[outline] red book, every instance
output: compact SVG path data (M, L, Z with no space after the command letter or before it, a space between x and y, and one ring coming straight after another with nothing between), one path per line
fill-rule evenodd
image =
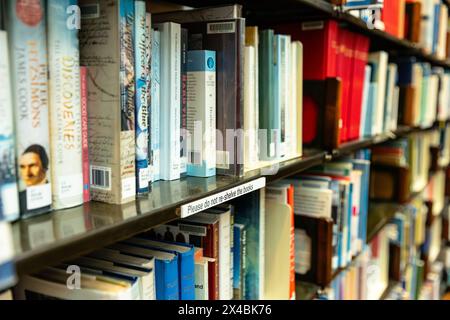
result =
M365 75L365 69L368 59L369 46L370 42L368 37L358 34L354 34L355 39L354 44L354 51L352 67L350 98L350 112L348 112L348 119L347 121L349 125L348 140L352 140L359 139L360 126L361 122L361 113Z
M275 27L275 31L278 33L291 35L292 41L301 41L303 46L303 60L308 62L304 64L303 76L305 80L323 80L328 77L336 77L336 61L338 45L338 34L339 30L337 21L331 20L321 20L319 21L310 21L306 22L285 24Z
M314 21L290 23L279 25L274 28L277 33L291 35L292 41L300 41L303 46L303 60L307 62L303 66L303 76L304 80L324 80L327 78L337 78L338 37L339 31L338 23L333 20L321 20ZM304 144L310 144L316 139L317 135L323 133L318 133L319 121L322 121L318 106L310 96L304 93L303 102L303 140Z
M405 4L405 0L384 0L384 4L383 8L381 12L381 19L385 26L385 32L386 32L396 37L400 38L404 38L404 20Z
M351 83L352 81L351 76L352 72L353 51L355 36L352 32L344 29L339 29L339 45L337 63L337 75L342 81L342 92L341 121L340 142L344 142L349 140L349 121L350 107Z
M87 93L88 95L87 86L87 67L82 66L80 67L81 99L81 119L82 141L82 162L83 184L83 198L84 202L90 201L90 170L89 159L88 136L88 110L87 106L88 100Z
M296 291L295 290L296 286L295 279L295 229L294 206L294 186L290 185L288 192L288 197L287 202L291 208L291 219L290 242L290 291L289 296L291 300L295 300L295 295Z

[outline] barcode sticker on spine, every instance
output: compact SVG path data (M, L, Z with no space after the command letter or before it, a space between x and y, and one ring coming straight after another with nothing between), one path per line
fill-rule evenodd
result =
M207 34L216 34L231 33L235 33L236 29L235 24L235 22L222 22L218 23L208 23L207 26Z
M91 188L92 188L111 191L111 168L98 166L92 166L91 164L91 169L90 171L91 173L90 178Z

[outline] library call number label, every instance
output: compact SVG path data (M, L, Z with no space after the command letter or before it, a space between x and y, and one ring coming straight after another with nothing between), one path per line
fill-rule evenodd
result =
M264 305L258 304L254 305L250 304L248 305L244 304L240 305L224 304L219 308L215 307L199 306L189 306L187 303L185 306L179 307L178 314L181 315L192 315L203 316L207 318L215 314L228 315L270 315L272 312L271 305Z

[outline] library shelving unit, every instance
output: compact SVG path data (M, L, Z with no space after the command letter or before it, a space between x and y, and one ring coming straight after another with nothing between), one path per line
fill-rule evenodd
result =
M244 177L238 178L219 176L206 179L201 178L186 177L176 181L153 183L151 193L146 197L125 205L110 205L92 201L82 206L70 209L56 211L36 217L18 221L13 224L13 232L15 248L15 264L19 276L37 271L42 267L58 263L133 236L149 229L154 226L180 218L180 208L201 199L259 179L264 179L266 184L279 180L321 164L334 160L358 150L413 134L438 129L439 123L429 128L398 127L398 131L346 143L336 149L328 150L315 150L305 149L302 157L280 163L274 174L265 175L269 168L265 168L247 173ZM427 53L414 43L394 37L382 31L369 29L364 22L323 0L256 0L252 1L192 0L174 0L170 2L196 7L235 3L243 4L245 15L251 23L272 23L289 20L330 18L337 20L352 30L370 36L373 50L383 49L394 55L412 55L435 66L450 68L450 62L441 60ZM376 210L377 203L372 203L370 210L367 231L369 241L386 225L394 214L398 205L392 203L391 210ZM312 284L297 283L297 299L313 299L320 287ZM343 270L338 270L335 275Z

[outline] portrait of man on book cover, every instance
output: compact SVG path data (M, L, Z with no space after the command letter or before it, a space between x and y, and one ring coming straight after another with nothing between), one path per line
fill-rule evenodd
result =
M40 185L48 183L47 174L49 163L49 159L45 148L40 145L31 145L22 153L19 159L19 165L20 177L21 179L27 187L32 186Z

